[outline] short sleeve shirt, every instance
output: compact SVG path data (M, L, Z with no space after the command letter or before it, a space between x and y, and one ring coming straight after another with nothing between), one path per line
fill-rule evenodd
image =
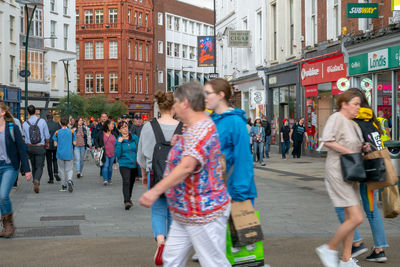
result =
M71 129L67 128L63 128L58 130L57 130L55 134L53 136L53 140L58 143L57 144L57 149L56 158L62 160L73 160L73 141L75 141L77 137L73 134Z
M228 193L222 177L222 170L220 162L220 144L215 124L210 118L199 122L188 128L176 144L170 151L164 176L166 176L179 164L184 156L190 156L198 160L199 166L195 172L186 177L184 181L167 191L166 195L168 203L173 219L182 224L189 225L199 225L211 222L222 216L230 201Z

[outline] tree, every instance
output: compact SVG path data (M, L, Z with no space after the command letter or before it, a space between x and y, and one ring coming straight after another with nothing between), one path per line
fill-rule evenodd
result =
M109 116L110 116L115 119L118 118L120 118L122 115L127 113L128 109L128 107L123 102L117 101L106 105L108 106L107 108Z
M108 112L107 108L107 97L103 95L95 95L97 96L92 96L88 98L88 102L87 113L89 116L93 116L95 118L99 118L102 112Z
M74 117L75 118L79 116L80 117L85 117L87 114L87 99L75 93L71 93L70 96L70 116ZM61 98L57 107L57 109L62 117L67 116L68 112L68 105L67 96L66 96L62 98Z

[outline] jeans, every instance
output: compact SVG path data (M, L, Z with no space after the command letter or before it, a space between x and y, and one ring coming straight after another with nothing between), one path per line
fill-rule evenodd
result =
M377 205L377 199L378 195L377 194L378 190L374 190L373 197L373 210L371 213L369 203L367 196L368 192L366 183L360 183L360 192L362 200L363 207L369 222L372 233L375 248L380 248L389 247L387 242L383 223L382 218ZM345 219L345 215L344 208L340 207L335 208L335 209L340 222L343 223ZM356 228L354 236L354 242L357 242L363 240Z
M265 154L266 158L269 158L269 149L270 141L271 137L270 136L266 136L265 141Z
M84 157L86 149L86 147L84 146L75 146L74 149L75 162L76 168L77 173L82 173L84 164Z
M258 154L261 165L263 162L263 145L265 145L261 142L254 142L253 145L253 158L254 162L257 162L257 154Z
M289 140L287 141L281 142L281 148L282 158L286 158L286 155L290 148L290 142Z
M151 208L151 212L152 224L154 238L155 238L159 235L164 235L162 236L167 237L172 221L172 218L170 213L168 207L167 201L165 197L159 197L154 203Z
M66 186L67 185L67 181L65 180L72 181L73 171L73 160L65 160L57 159L59 171L59 173L61 180L62 185Z
M28 149L28 155L31 163L33 178L34 181L38 181L39 183L43 173L44 163L46 155L46 151L44 147L45 146L30 146L29 144Z
M106 160L102 167L103 182L104 181L111 181L112 179L113 166L115 157L109 157L105 155Z
M133 188L136 178L137 172L137 168L120 167L119 169L122 177L122 190L124 199L124 203L131 201L131 199Z
M2 215L7 214L12 212L12 206L11 201L9 195L11 190L18 175L18 170L15 170L13 166L11 164L7 164L3 161L0 161L0 211Z
M47 167L49 179L51 181L55 180L54 179L54 174L58 174L58 168L56 154L57 150L46 150L46 157Z

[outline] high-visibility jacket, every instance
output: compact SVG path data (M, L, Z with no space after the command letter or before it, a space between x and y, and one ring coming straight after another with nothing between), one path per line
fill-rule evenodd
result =
M377 119L380 123L383 134L382 133L381 138L382 142L390 140L390 139L387 133L385 126L384 126L387 121L386 119L381 117L377 117Z

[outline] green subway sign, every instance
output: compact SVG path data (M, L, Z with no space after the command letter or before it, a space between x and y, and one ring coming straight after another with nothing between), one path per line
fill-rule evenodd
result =
M347 3L347 17L350 18L379 18L379 4L377 3Z
M400 68L400 46L395 46L371 52L349 57L349 75L355 75L370 72L387 69L396 68Z

